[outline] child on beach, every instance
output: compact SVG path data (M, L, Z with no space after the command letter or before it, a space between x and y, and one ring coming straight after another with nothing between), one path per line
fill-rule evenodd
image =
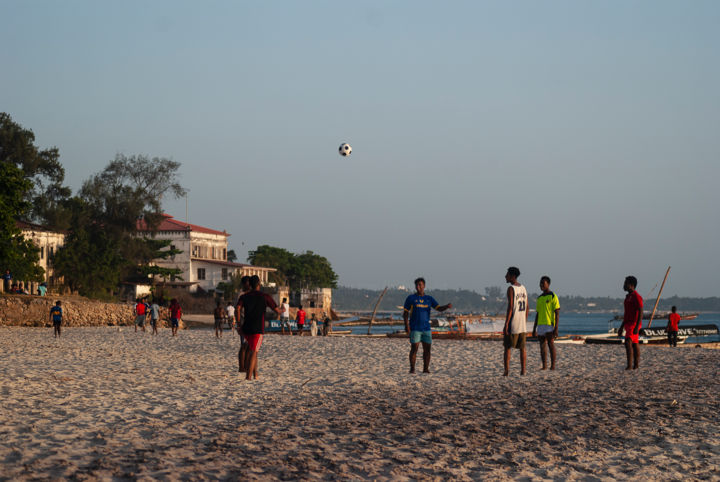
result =
M170 317L172 336L176 336L179 326L179 322L182 316L182 311L177 299L173 298L171 301L169 309L170 313Z
M317 336L318 330L316 315L314 312L311 316L311 323L310 332L312 337L313 337Z
M300 305L297 312L296 317L296 321L298 329L297 334L298 336L302 336L302 334L306 317L306 313L303 309L303 305Z
M136 316L135 317L135 323L134 321L135 329L136 333L139 325L143 332L145 332L145 322L146 316L147 306L141 298L137 298L135 307L134 311Z
M61 305L61 301L57 300L55 305L50 310L50 318L53 324L54 330L54 338L60 337L61 333L61 329L62 319L63 313Z
M222 325L224 319L226 315L226 310L221 306L221 302L218 301L215 308L213 313L214 317L214 326L216 339L222 337L223 328Z
M679 327L680 315L676 312L677 310L676 306L672 306L670 314L668 318L668 323L666 327L666 330L668 338L668 343L670 347L677 347L677 340Z
M233 302L228 302L226 308L225 307L228 327L229 330L234 330L235 324L235 309L232 303Z

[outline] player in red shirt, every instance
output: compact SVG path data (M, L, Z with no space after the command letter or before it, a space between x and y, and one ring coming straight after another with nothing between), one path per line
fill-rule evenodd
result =
M625 331L625 344L627 360L626 370L637 369L639 365L640 352L639 349L639 334L642 327L643 299L636 290L637 284L637 279L633 276L629 276L625 278L623 289L628 292L624 302L624 313L623 324L618 330L618 337L622 336L623 331Z
M670 314L668 318L669 320L666 329L667 334L668 338L668 342L671 347L677 347L677 339L679 327L680 315L676 313L676 306L672 306Z
M244 316L244 321L241 328L241 335L245 337L248 345L245 365L246 369L246 380L257 379L257 353L262 343L265 325L265 313L268 307L280 315L282 312L277 306L273 299L267 294L260 291L260 281L258 276L255 275L250 278L251 291L241 296L238 300L237 307L237 311L242 311Z
M306 317L306 313L303 309L302 305L300 305L297 312L296 317L296 321L298 329L297 335L302 336L303 331Z

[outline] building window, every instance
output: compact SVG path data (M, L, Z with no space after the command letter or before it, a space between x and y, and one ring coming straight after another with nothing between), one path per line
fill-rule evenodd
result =
M227 260L227 249L225 248L224 247L222 251L223 255L222 258L223 260Z
M200 280L205 280L205 269L203 268L198 268L197 271L197 279Z
M40 259L44 259L44 247L40 247L40 253L39 251Z
M228 278L228 269L226 268L222 268L222 280L227 280Z
M198 246L196 245L192 245L191 251L192 253L192 257L198 257L199 253Z

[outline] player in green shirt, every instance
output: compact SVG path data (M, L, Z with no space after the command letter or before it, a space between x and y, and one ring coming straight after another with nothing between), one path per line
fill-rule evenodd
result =
M547 276L542 276L539 284L542 294L538 297L536 307L536 315L533 330L533 336L537 336L540 343L540 348L542 363L542 370L547 369L547 363L546 344L550 350L551 363L550 369L554 371L556 364L556 349L554 344L554 340L558 335L558 327L560 306L558 298L550 289L551 279Z

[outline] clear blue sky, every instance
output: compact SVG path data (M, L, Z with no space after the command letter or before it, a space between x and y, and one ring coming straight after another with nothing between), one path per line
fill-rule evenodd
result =
M667 294L710 296L720 295L720 189L720 2L714 1L313 2L41 1L0 0L0 109L35 132L39 147L58 146L69 183L75 190L119 153L169 157L182 163L182 182L189 190L189 221L232 233L230 244L243 259L248 249L267 243L297 252L311 250L329 258L344 285L362 287L407 284L420 274L428 278L428 288L482 288L504 283L505 268L516 264L533 290L541 274L549 274L559 294L622 296L622 278L631 273L640 279L639 291L646 294L672 264ZM166 210L182 220L185 216L185 200L166 201ZM345 140L355 149L349 158L340 158L336 147Z

